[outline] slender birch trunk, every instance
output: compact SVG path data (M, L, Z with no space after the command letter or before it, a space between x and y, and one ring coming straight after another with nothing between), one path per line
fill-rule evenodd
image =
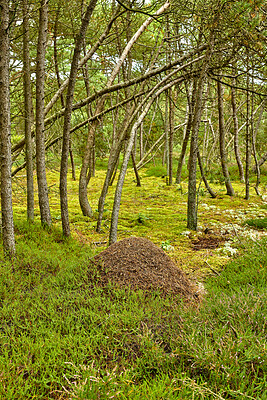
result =
M173 146L174 126L174 98L172 89L170 89L169 92L169 153L169 164L168 162L169 167L168 176L168 185L172 185L173 181Z
M246 82L247 86L246 117L246 151L245 172L245 199L249 201L250 195L250 175L249 171L251 154L250 137L250 103L249 82L249 76L247 72L247 77ZM248 67L248 61L247 63L247 69Z

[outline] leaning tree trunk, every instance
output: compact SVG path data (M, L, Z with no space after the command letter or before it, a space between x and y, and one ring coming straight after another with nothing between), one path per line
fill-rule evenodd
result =
M41 218L41 223L44 225L50 226L52 222L50 211L48 193L48 189L46 176L45 159L45 148L44 125L44 92L45 70L45 58L47 34L48 18L48 0L40 0L39 17L39 28L37 49L36 72L36 161L37 175L38 189L39 203Z
M26 156L26 164L27 186L27 217L28 221L34 221L34 195L33 172L33 160L32 137L31 129L32 121L32 102L31 83L30 60L29 53L30 55L29 46L30 39L29 36L29 17L28 0L23 0L23 28L24 32L23 37L23 68L24 98L24 114L25 134Z
M217 195L212 189L209 185L206 177L205 174L202 162L201 157L199 150L198 149L197 155L199 168L201 173L201 176L206 188L213 199L217 197Z
M91 139L94 135L98 124L97 119L91 126L89 132L80 174L79 185L79 200L82 211L84 215L92 216L92 213L87 196L87 173L89 165L90 159L90 155L89 155ZM152 22L153 22L154 18L150 16L140 27L128 42L123 51L115 67L111 73L106 86L108 89L112 85L121 67L132 47L138 39ZM102 112L105 102L106 96L104 95L97 104L95 114ZM160 15L166 11L169 7L171 3L167 2L154 14L156 15ZM101 221L99 225L97 226L101 225Z
M0 3L0 65L0 146L1 168L1 199L2 221L2 235L4 252L9 257L13 257L15 254L15 244L12 201L11 168L12 163L11 156L11 139L10 106L9 79L9 2L6 0L1 0Z
M134 106L131 112L132 116L127 126L126 127L117 139L111 149L111 153L109 158L107 171L105 179L99 200L98 205L98 211L99 213L97 225L97 232L100 232L103 214L104 209L105 199L107 194L109 183L116 165L116 161L119 156L120 150L122 145L126 138L129 126L130 126L139 111L142 110L142 106L145 105L148 99L147 100L147 96L139 105L138 107ZM205 57L202 55L192 60L169 73L166 77L162 79L161 84L162 84L168 79L180 71L185 69L191 65L198 62ZM184 77L182 77L177 80L178 83L184 81ZM140 165L139 162L137 167L138 169ZM153 88L155 90L158 85Z
M124 155L124 157L119 176L116 188L111 219L111 223L109 239L109 245L117 241L117 232L119 212L121 200L122 190L128 164L134 143L136 133L141 124L148 112L151 106L155 100L162 92L167 90L171 87L177 83L181 81L179 78L166 85L159 89L158 90L159 84L155 86L155 88L151 90L150 95L145 98L149 101L146 106L134 124L132 128ZM141 108L143 104L142 104L137 108Z
M219 124L219 135L220 141L219 139L220 147L220 156L222 169L225 182L225 184L227 191L227 195L234 196L235 194L233 188L231 184L230 177L227 165L227 156L225 146L225 130L224 119L223 98L223 88L221 83L219 79L217 82L218 96L218 102Z
M71 116L74 92L75 85L79 62L79 58L87 28L91 18L92 14L98 0L91 0L87 8L81 24L80 30L77 36L76 41L71 67L66 101L66 105L64 115L63 140L62 147L61 165L60 174L60 195L61 209L62 227L64 236L70 236L70 229L68 211L67 186L68 157L70 143L70 134Z

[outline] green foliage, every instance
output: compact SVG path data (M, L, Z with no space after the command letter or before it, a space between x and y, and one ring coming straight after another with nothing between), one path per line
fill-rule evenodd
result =
M165 177L167 173L166 167L161 165L157 165L155 166L149 167L146 171L146 175L150 177L152 176L159 177Z
M218 166L217 166L210 169L207 174L207 178L211 184L212 183L221 184L221 186L224 182L224 179L222 171Z
M161 248L165 251L170 251L174 249L174 248L171 244L170 240L165 240L167 241L163 241L161 244Z
M150 218L146 215L142 213L139 213L137 218L137 222L141 224L145 224L149 219Z
M259 229L267 229L267 217L263 217L265 218L258 218L248 219L243 223L245 224L252 227Z

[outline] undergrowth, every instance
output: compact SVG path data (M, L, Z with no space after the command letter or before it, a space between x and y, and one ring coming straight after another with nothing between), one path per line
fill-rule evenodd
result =
M105 287L98 286L98 271L92 267L91 258L106 246L115 185L110 188L106 201L101 234L96 232L97 202L103 182L105 159L87 189L94 214L93 218L83 217L78 206L78 181L69 180L68 185L70 219L73 239L62 238L58 186L58 172L56 168L48 172L49 191L53 228L44 231L40 225L40 217L36 215L34 224L25 223L26 213L26 195L23 175L13 181L17 257L11 262L5 260L0 250L0 400L37 399L112 399L189 399L243 399L266 400L266 328L267 246L264 227L258 224L266 219L265 187L261 187L262 199L251 193L251 201L243 202L244 186L234 182L236 195L233 199L224 195L225 189L218 176L210 176L218 195L216 199L211 199L204 190L199 192L198 211L199 233L191 233L186 230L187 183L183 180L181 185L166 186L166 172L159 166L151 166L144 172L140 171L142 186L136 188L134 173L128 172L124 185L118 230L119 239L131 236L146 237L167 251L176 263L190 275L198 279L205 277L205 294L202 303L190 306L175 298L164 298L158 293L147 294L114 288L111 284ZM208 231L217 233L220 237L224 234L231 239L222 249L205 248L196 252L191 245L191 237L205 238ZM236 248L242 255L230 261L230 254L236 254Z
M247 219L245 222L246 225L253 227L257 229L267 229L267 217L263 217L265 218L255 218Z
M159 293L146 294L123 289L116 289L110 285L104 288L97 286L98 272L89 266L92 253L88 245L79 243L73 239L64 240L59 230L43 231L38 223L30 224L16 222L17 258L11 263L2 259L0 289L1 312L0 361L0 398L4 400L23 399L152 399L266 399L266 323L267 251L266 240L244 247L244 255L227 264L221 273L208 278L205 285L207 292L202 304L189 306L174 298L163 299Z

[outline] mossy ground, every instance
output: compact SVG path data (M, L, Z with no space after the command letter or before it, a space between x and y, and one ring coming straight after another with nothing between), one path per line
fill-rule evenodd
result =
M229 259L231 252L226 250L222 244L222 250L206 248L196 252L191 245L191 240L186 233L187 219L186 215L187 205L187 184L185 180L179 185L167 186L165 176L150 176L150 171L157 175L157 169L152 168L140 170L141 186L137 188L133 171L129 169L125 179L120 210L118 229L118 240L131 236L146 237L159 246L169 243L169 255L176 261L178 266L190 274L194 273L198 277L204 276L208 273L212 273L211 268L219 271ZM257 232L254 228L243 224L246 219L267 217L266 203L255 192L251 186L249 201L244 200L245 189L244 184L233 182L236 197L227 197L224 185L217 183L211 183L218 196L213 200L204 189L203 182L200 188L198 199L198 226L200 231L206 228L215 230L216 232L229 231L231 245L236 246L244 236L257 240ZM88 188L88 197L94 214L93 218L84 217L81 212L78 199L78 179L74 182L69 171L68 180L69 215L73 237L92 246L95 253L102 251L107 245L114 194L116 182L110 187L106 202L101 234L96 232L97 210L98 201L106 171L99 169L90 181ZM61 229L59 193L59 170L48 170L47 176L53 225ZM25 177L16 177L13 187L14 193L14 212L17 218L26 218L26 206ZM37 199L37 185L36 188L36 220L39 219ZM262 194L265 194L266 189L263 185L260 189ZM191 238L195 235L191 233Z
M221 252L215 249L193 250L186 226L186 182L182 183L182 192L178 186L167 187L162 177L149 177L142 171L142 188L137 188L131 171L127 174L120 213L119 239L132 235L146 237L168 250L169 254L190 276L203 279L206 291L202 302L191 306L171 297L164 298L157 292L148 295L143 292L116 288L112 284L102 287L97 286L98 271L89 266L91 257L106 247L114 187L108 195L102 234L95 234L97 201L105 173L99 170L89 185L89 197L95 214L92 220L81 215L77 200L78 182L73 182L69 175L69 201L72 239L62 238L58 184L58 171L48 171L48 179L53 228L47 231L40 227L37 204L35 224L26 223L26 208L25 177L16 178L13 186L17 257L10 262L1 257L0 268L0 400L42 399L47 400L100 400L113 399L186 400L243 399L266 400L266 323L267 247L266 238L258 240L267 230L247 226L245 221L266 216L266 207L262 199L251 193L251 200L246 202L241 195L232 199L224 195L223 187L214 185L217 191L221 190L219 198L211 199L203 192L199 198L199 225L214 230L229 230L230 245ZM230 259L236 244L242 256Z

